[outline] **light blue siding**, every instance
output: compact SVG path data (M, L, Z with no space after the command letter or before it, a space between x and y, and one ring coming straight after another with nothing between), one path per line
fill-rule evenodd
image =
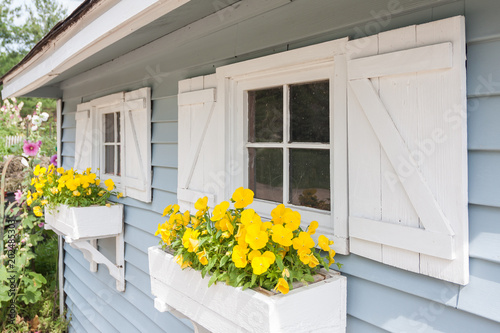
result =
M159 223L165 221L161 215L164 207L176 201L178 154L177 142L179 131L177 120L177 88L179 80L211 73L219 66L347 36L357 38L408 25L423 23L456 15L465 15L467 34L467 75L468 115L453 115L468 118L469 173L470 284L463 287L381 264L356 255L338 256L337 260L344 264L342 271L348 278L348 332L500 332L500 61L500 27L497 16L500 11L500 2L495 0L398 1L401 10L388 16L380 16L390 3L386 0L365 0L356 2L323 0L295 0L259 15L243 15L241 21L220 20L220 29L171 45L165 45L164 49L153 49L142 57L131 57L129 62L114 62L100 75L69 87L64 92L62 151L64 168L72 167L74 162L75 111L77 103L109 94L148 86L152 87L152 128L153 202L145 203L128 198L119 199L125 206L125 228L126 292L118 293L105 267L99 267L98 273L91 273L81 253L66 245L65 269L67 305L73 319L71 332L162 332L190 332L193 328L167 313L160 313L154 309L150 287L147 248L158 243L159 239L153 235ZM113 255L113 241L101 241L99 245L107 256Z

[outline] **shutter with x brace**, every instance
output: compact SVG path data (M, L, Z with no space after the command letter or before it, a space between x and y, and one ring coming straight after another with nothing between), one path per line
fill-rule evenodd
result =
M348 43L348 139L349 161L349 229L351 252L390 265L460 284L468 283L467 159L466 119L449 116L466 114L465 63L465 26L463 16L390 31Z

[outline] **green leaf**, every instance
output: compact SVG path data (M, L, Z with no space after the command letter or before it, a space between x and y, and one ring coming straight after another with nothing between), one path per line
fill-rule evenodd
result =
M214 283L216 282L218 275L218 271L215 271L211 277L209 281L208 286L209 287Z
M250 286L254 286L256 282L258 276L256 274L252 274L251 283L250 281Z
M282 271L284 270L284 266L281 256L278 254L276 257L276 262L280 270Z
M314 282L314 278L309 274L304 274L303 279L308 282Z
M5 285L0 284L0 302L2 302L9 301L11 298L11 296L9 296L10 287Z
M217 261L218 257L217 256L213 256L212 259L211 257L207 266L207 269L210 270L211 270Z
M206 275L208 271L208 266L206 266L202 269L201 274L203 279Z
M230 257L225 255L221 258L220 263L220 265L221 267L225 265L229 258Z

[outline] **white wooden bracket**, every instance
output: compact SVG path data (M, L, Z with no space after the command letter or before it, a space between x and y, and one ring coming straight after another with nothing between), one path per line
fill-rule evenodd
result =
M124 248L124 241L123 232L114 237L116 240L116 263L112 262L100 252L98 251L97 244L97 239L83 240L85 239L74 240L67 236L66 235L65 240L72 247L79 250L83 253L85 259L90 262L90 272L97 272L97 264L104 264L108 269L110 274L116 281L116 289L121 292L125 291L125 276L124 269L125 271Z
M188 317L183 314L160 299L155 297L154 302L154 307L160 312L169 312L173 315L180 319L184 318L189 320L193 324L194 332L197 333L211 333L211 332L201 325L192 320Z

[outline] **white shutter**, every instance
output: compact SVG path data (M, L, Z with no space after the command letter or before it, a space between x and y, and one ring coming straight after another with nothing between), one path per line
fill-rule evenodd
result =
M460 284L468 284L467 152L466 127L466 103L465 70L465 26L463 16L395 30L348 43L348 138L349 160L349 231L351 252L394 266ZM462 121L448 121L450 114L457 112Z
M126 93L122 111L121 121L122 131L122 156L121 165L122 175L121 179L124 196L130 197L145 202L151 202L151 92L150 88L143 88L138 90Z
M178 109L179 132L178 155L179 164L178 177L178 200L182 209L192 209L194 203L199 197L208 196L208 206L214 207L218 195L222 194L225 186L224 163L224 153L225 149L224 134L224 121L217 123L217 117L215 109L216 103L216 80L215 75L208 75L184 80L179 82Z
M77 111L75 115L76 125L75 148L75 159L74 170L82 171L89 167L93 167L92 162L92 157L95 150L93 136L93 117L91 103L84 103L77 105Z

